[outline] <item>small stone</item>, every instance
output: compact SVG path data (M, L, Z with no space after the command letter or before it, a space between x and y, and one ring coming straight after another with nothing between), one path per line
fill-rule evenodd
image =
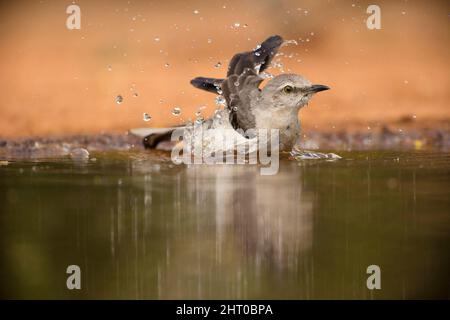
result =
M71 150L70 155L73 160L78 161L88 160L89 158L89 153L86 149L82 148L76 148Z

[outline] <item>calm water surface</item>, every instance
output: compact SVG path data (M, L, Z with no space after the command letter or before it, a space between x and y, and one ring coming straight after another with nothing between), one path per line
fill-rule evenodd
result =
M274 176L260 176L258 166L176 166L166 159L148 153L94 153L96 161L74 162L69 159L30 161L13 161L0 167L0 294L2 298L145 298L150 299L271 298L276 299L343 298L450 298L450 157L448 153L418 152L337 152L344 158L337 161L303 161L281 160L279 173ZM82 274L82 291L66 289L66 267L73 264L80 266ZM382 289L373 291L366 288L366 268L371 264L380 265Z

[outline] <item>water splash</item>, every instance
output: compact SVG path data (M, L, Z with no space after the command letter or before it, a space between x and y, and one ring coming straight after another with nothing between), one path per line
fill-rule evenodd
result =
M296 40L292 39L293 40L285 40L282 44L282 46L293 45L298 45L298 42Z
M316 160L321 159L333 161L343 158L338 155L333 153L324 153L306 150L300 150L299 148L295 147L294 147L292 151L290 153L292 157L297 160Z
M226 104L226 101L224 97L220 95L216 97L215 101L216 105L223 106L227 105Z

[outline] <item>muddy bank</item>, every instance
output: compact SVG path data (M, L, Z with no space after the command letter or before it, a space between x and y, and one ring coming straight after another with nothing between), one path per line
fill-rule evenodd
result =
M446 152L450 151L450 131L439 129L411 129L399 130L385 126L377 129L361 130L352 132L340 131L329 132L313 131L305 131L299 147L309 150L372 150L433 150ZM85 149L89 152L120 151L130 150L147 152L166 156L167 152L159 150L145 151L140 138L128 133L117 134L79 135L29 138L23 139L0 139L0 160L50 158L72 156L79 157L79 148Z

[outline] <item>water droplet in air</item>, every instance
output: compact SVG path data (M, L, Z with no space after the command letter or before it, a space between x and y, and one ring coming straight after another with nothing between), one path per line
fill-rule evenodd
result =
M240 27L240 23L238 22L236 22L232 25L236 28L239 28Z
M208 44L212 43L212 39L208 38L207 41Z
M159 37L155 37L154 40L155 42L159 42L160 40L160 38Z
M263 72L259 75L264 79L271 79L275 77L271 74L266 72Z
M220 113L221 110L220 109L216 109L214 113L214 115L217 119L221 119L222 117Z
M193 12L194 14L198 14L200 12L198 10L194 10Z
M294 45L298 45L298 42L295 40L287 40L283 42L283 46L292 44Z
M143 113L143 119L146 123L147 122L151 120L151 116L149 114L145 113Z
M169 63L164 63L166 64L163 66L168 67L171 65Z
M224 97L220 95L216 97L215 100L216 105L220 105L224 106L226 103L226 101Z
M108 71L112 71L112 66L110 65L108 65L107 68Z
M216 68L220 68L222 66L221 62L217 62L214 66Z
M115 101L117 104L121 104L123 101L123 97L121 95L117 95L115 99Z
M175 107L174 109L173 107L172 113L173 115L178 116L181 114L181 109L179 107Z
M138 93L136 91L134 94L133 92L133 97L138 97Z
M200 116L198 116L195 122L197 123L195 124L202 124L204 122L204 118Z

